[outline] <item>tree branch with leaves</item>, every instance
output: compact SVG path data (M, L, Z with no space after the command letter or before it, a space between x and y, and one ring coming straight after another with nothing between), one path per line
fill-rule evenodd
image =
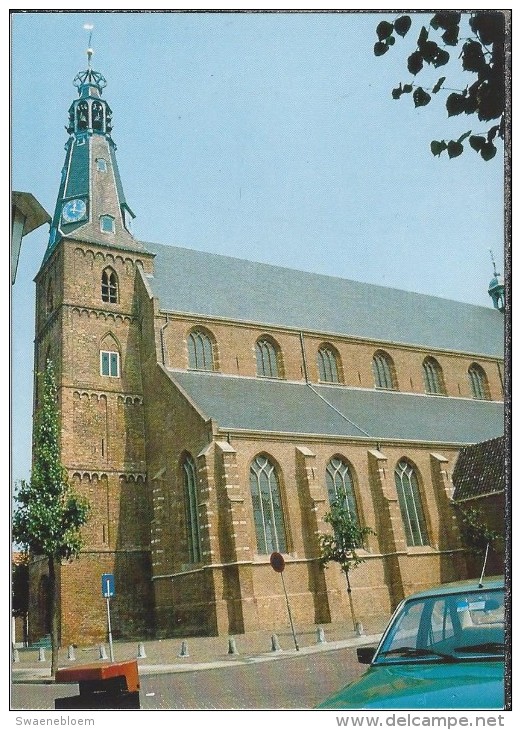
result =
M41 400L37 411L33 442L33 465L30 482L21 481L15 494L15 506L12 531L13 540L29 555L44 556L48 559L51 627L51 645L52 649L51 674L56 674L59 640L57 569L63 560L69 561L78 557L82 546L81 527L88 521L89 505L85 498L74 493L69 483L67 473L60 460L59 431L59 417L57 401L57 389L52 361L48 361L44 373L39 375Z
M449 117L463 114L476 115L479 121L485 123L496 122L482 132L474 133L470 130L464 133L458 139L431 141L431 153L439 157L445 150L450 158L460 156L464 150L463 143L467 139L471 148L478 152L486 162L496 156L498 140L505 140L505 68L506 17L504 11L484 10L464 14L454 11L437 12L431 18L428 26L422 26L416 44L416 48L407 58L407 69L413 78L392 90L392 97L399 100L403 95L411 94L415 107L424 107L441 91L451 92L446 97L445 105ZM420 72L430 65L435 69L446 65L451 60L451 53L458 56L463 71L473 75L473 81L461 89L448 88L445 84L447 76L441 76L431 88L414 83ZM374 54L381 57L395 44L398 37L404 38L412 26L411 16L402 15L393 22L381 21L376 28L378 40L374 47Z
M320 553L320 563L325 568L329 562L337 563L346 576L348 594L354 630L356 630L357 624L351 593L352 591L350 582L349 573L366 560L357 551L364 546L367 536L376 534L372 528L366 526L362 527L355 516L351 514L345 493L338 491L336 500L332 504L330 510L324 517L324 521L332 527L332 533L319 535Z

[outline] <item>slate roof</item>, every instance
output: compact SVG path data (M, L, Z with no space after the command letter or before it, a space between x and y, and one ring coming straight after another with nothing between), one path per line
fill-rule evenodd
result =
M308 385L302 382L231 376L205 372L168 370L169 376L188 396L205 417L214 419L222 431L237 429L270 432L363 438L444 443L467 444L491 438L503 433L503 403L375 390L356 389L343 386Z
M388 342L403 343L438 350L448 350L502 358L504 353L503 334L504 316L492 307L483 307L410 292L323 275L304 272L195 250L144 242L145 248L156 255L154 262L154 276L149 278L152 291L158 299L162 311L194 314L296 329Z
M455 489L453 497L454 502L474 498L487 494L504 492L505 486L505 440L503 436L462 448L455 465L452 478Z

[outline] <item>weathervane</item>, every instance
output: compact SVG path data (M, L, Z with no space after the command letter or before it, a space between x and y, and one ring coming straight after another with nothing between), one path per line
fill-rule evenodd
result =
M496 269L496 265L492 249L489 249L490 254L493 265L493 274L496 278L498 275L498 273Z
M96 71L92 70L91 65L92 56L94 52L92 48L92 32L95 25L86 23L83 27L89 34L88 46L87 51L88 67L86 71L79 72L74 79L73 84L80 90L83 85L87 83L97 86L100 93L106 85L106 80L102 74Z

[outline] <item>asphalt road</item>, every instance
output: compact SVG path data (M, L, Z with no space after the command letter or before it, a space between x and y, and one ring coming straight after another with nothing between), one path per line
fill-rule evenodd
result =
M288 657L257 663L247 663L222 669L211 669L189 672L141 676L141 709L196 709L217 710L240 709L311 709L331 693L339 689L364 671L363 665L358 664L354 647L305 655ZM79 694L76 685L28 684L14 684L11 693L11 709L54 709L54 698Z

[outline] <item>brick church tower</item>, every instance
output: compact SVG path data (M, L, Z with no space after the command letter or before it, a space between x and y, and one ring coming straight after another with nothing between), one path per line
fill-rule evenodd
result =
M69 109L65 160L46 254L36 278L37 299L35 353L35 371L42 372L49 357L55 365L61 418L61 456L75 490L89 498L92 515L84 531L85 544L80 560L61 567L61 642L86 640L99 634L105 608L101 595L100 578L103 572L115 573L117 597L112 601L115 634L141 633L150 622L149 508L145 484L145 449L143 404L139 345L140 329L135 293L136 267L150 270L152 257L131 233L133 214L125 199L116 159L116 146L112 139L112 111L102 95L106 82L103 76L91 68L92 50L88 50L88 68L73 79L79 93ZM31 578L40 604L45 602L44 562ZM45 613L40 610L31 627L33 636L45 634Z

